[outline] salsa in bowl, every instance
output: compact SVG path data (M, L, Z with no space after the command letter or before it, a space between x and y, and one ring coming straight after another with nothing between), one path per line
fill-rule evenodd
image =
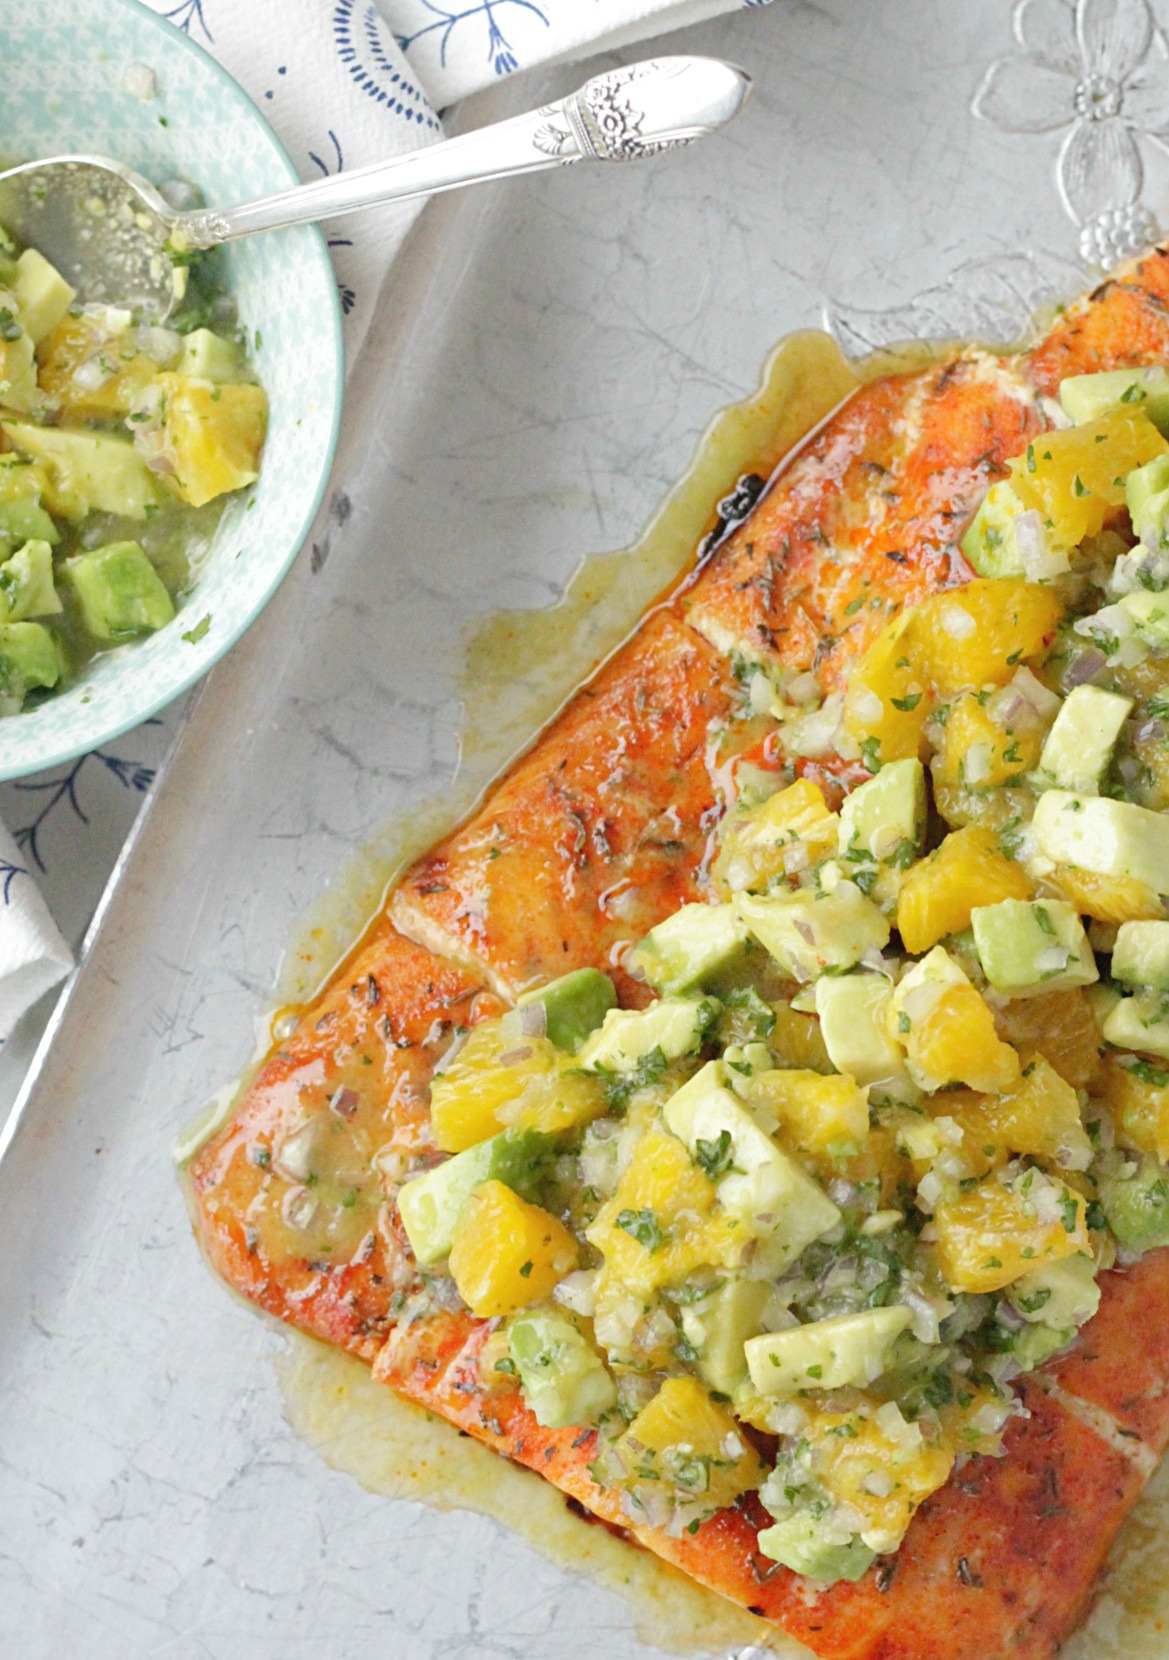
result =
M196 682L254 620L291 564L317 509L331 465L343 386L339 304L326 246L317 230L302 229L234 245L188 271L187 292L164 330L130 312L77 306L33 250L0 248L0 286L14 301L0 304L0 342L5 352L0 400L0 636L0 779L21 776L86 753L157 712ZM11 158L85 151L114 155L166 190L177 183L225 204L289 187L298 176L274 135L235 82L183 34L126 0L84 0L66 9L52 3L36 16L0 20L0 49L25 92L7 105L0 150Z

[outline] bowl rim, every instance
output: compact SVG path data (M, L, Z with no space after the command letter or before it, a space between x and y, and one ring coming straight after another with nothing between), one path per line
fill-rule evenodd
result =
M340 301L335 282L330 279L328 317L334 368L332 406L321 471L315 490L290 541L288 554L273 570L255 605L217 640L213 652L205 661L194 663L163 690L149 698L130 718L118 717L103 723L98 718L82 740L61 740L34 759L3 760L3 728L22 719L22 714L0 720L0 783L25 778L79 758L147 722L182 697L217 665L263 613L304 547L309 529L318 515L332 472L343 413L346 369ZM203 46L138 0L103 0L104 5L113 5L200 63L203 70L220 82L229 97L258 122L288 176L290 188L303 183L283 143L252 98L229 71ZM327 273L334 276L326 239L319 224L301 228L309 233Z

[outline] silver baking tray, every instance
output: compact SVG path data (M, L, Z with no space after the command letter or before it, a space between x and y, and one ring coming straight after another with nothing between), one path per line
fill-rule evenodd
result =
M1151 230L1167 177L1151 87L1168 81L1164 40L1143 0L1129 0L1122 44L1105 63L1077 43L1072 4L1046 0L1015 19L1005 0L776 0L662 43L737 58L756 76L757 98L726 137L636 168L564 172L431 204L388 284L353 384L329 503L293 572L262 618L195 699L165 775L109 890L82 970L48 1032L9 1129L0 1182L0 1657L174 1657L178 1660L446 1660L452 1656L648 1660L686 1643L712 1654L751 1653L760 1636L564 1512L561 1500L498 1460L462 1465L453 1434L382 1418L362 1377L289 1340L216 1282L195 1247L171 1151L192 1120L247 1063L274 1004L302 995L369 914L395 858L459 815L580 674L635 620L647 580L637 558L590 568L602 599L563 622L541 620L587 555L630 545L689 461L713 413L752 391L770 347L790 330L829 325L853 352L918 334L1011 339L1035 305L1093 280L1085 263ZM1147 1506L1130 1533L1145 1597L1108 1600L1083 1655L1149 1655L1158 1513ZM470 115L485 121L568 85L574 71L498 87Z

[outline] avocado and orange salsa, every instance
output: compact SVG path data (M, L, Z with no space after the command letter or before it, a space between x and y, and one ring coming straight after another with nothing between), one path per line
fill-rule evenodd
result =
M596 1428L593 1479L619 1495L631 1523L681 1532L756 1489L772 1521L758 1536L761 1555L819 1580L857 1579L876 1555L896 1550L916 1509L971 1454L998 1455L1010 1419L1025 1411L1010 1382L1068 1345L1099 1305L1101 1271L1169 1241L1169 668L1169 372L1136 369L1065 380L1053 421L990 491L962 544L975 577L897 614L866 649L841 692L813 707L749 666L751 708L775 720L770 766L739 765L736 803L719 824L710 864L712 904L688 904L652 930L623 962L658 995L642 1009L619 1009L611 979L581 968L475 1026L445 1059L430 1091L434 1140L447 1157L400 1186L397 1210L436 1307L460 1303L495 1325L477 1360L485 1394L517 1387L542 1426ZM843 760L849 793L809 756Z
M78 305L74 290L36 248L22 250L0 229L0 716L16 714L76 680L92 657L169 625L193 583L228 496L257 480L268 406L234 330L206 326L231 309L196 277L169 328L144 324L133 312L108 305Z

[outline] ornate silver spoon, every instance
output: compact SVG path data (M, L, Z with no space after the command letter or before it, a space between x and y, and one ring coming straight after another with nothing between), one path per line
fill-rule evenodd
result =
M137 308L153 320L164 321L182 291L173 256L258 233L321 220L383 204L447 191L467 185L584 161L629 161L656 154L715 132L736 116L750 94L750 77L733 65L703 57L673 57L641 62L597 76L564 100L401 157L232 208L177 212L148 181L109 158L75 155L28 163L0 174L0 222L51 260L83 299Z

